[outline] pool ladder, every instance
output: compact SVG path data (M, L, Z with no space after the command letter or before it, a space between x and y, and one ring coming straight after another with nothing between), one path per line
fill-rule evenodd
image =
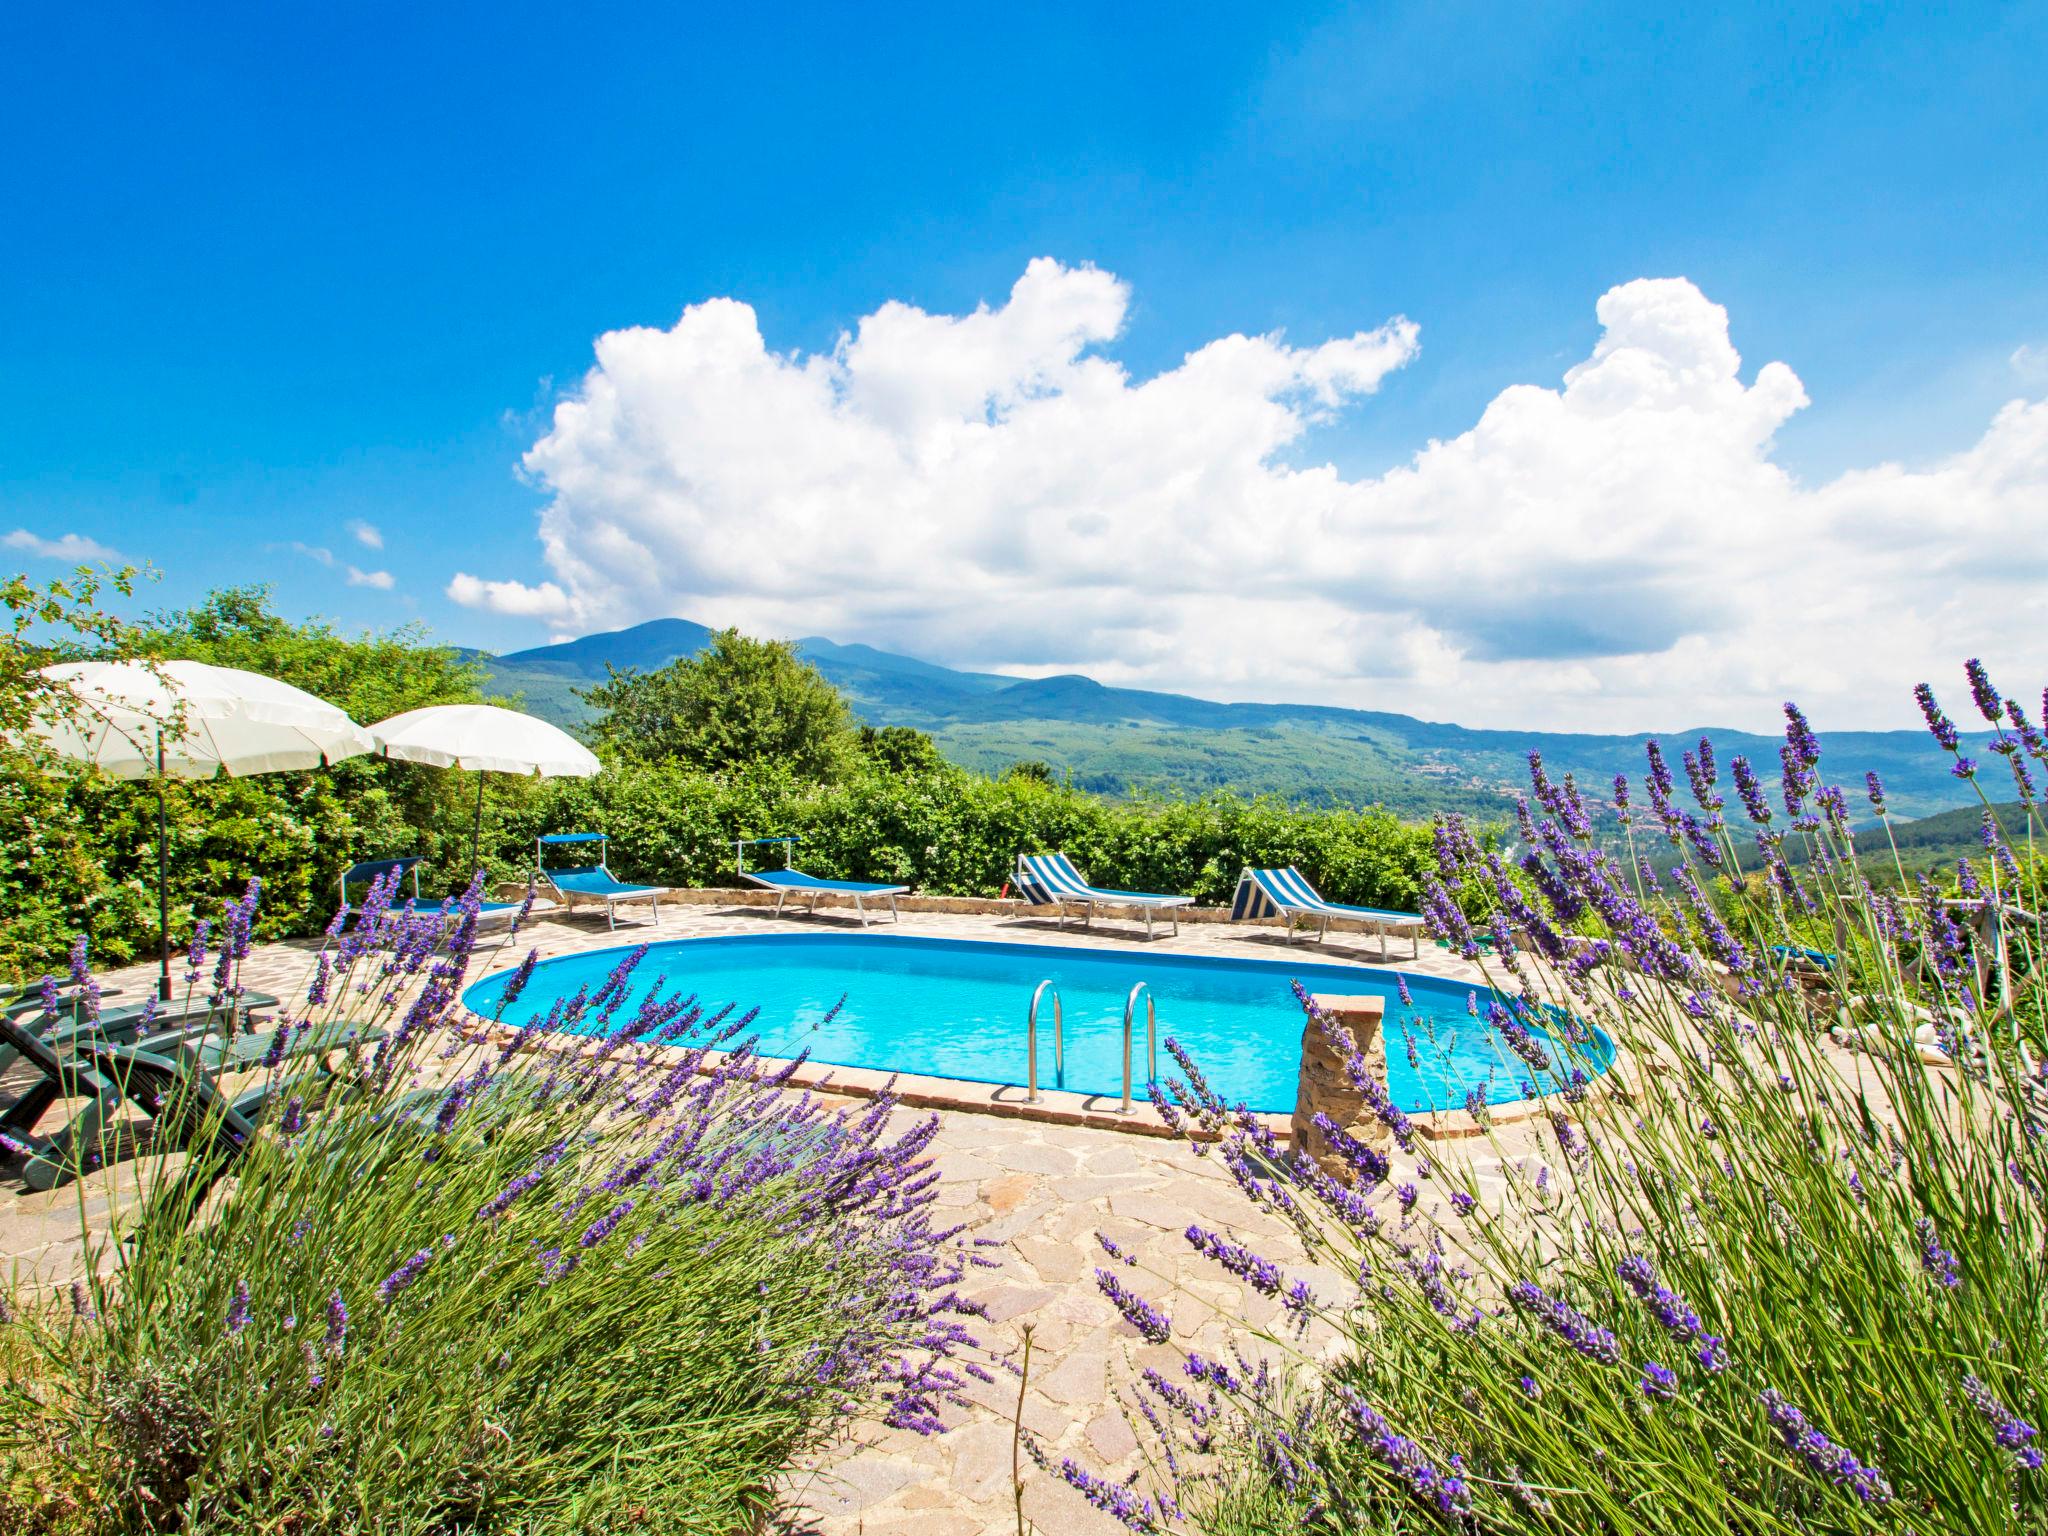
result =
M1133 986L1125 1002L1122 1027L1123 1069L1121 1101L1118 1113L1132 1112L1132 1060L1135 1012L1141 995L1145 1002L1148 1083L1157 1079L1156 1004L1149 985L1141 980ZM1037 1080L1038 1058L1038 1021L1042 1002L1049 991L1052 997L1055 1076L1056 1087L1064 1089L1063 1015L1059 994L1051 978L1040 981L1032 996L1027 1017L1027 1102L1041 1102Z
M1064 1089L1063 1021L1060 998L1052 979L1048 978L1039 983L1031 998L1027 1021L1027 1102L1041 1102L1037 1081L1038 1059L1038 1021L1041 1003L1047 993L1051 992L1053 1012L1053 1042L1056 1087Z

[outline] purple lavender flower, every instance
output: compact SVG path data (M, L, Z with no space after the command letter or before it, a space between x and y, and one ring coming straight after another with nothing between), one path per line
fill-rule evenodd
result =
M537 884L530 881L526 889L522 902L511 922L508 936L515 936L527 921L537 898Z
M578 1239L578 1246L585 1250L592 1249L609 1236L635 1207L635 1203L631 1198L620 1202L586 1229Z
M1977 770L1977 764L1973 758L1958 754L1949 771L1953 777L1966 780L1974 778Z
M1358 1140L1325 1113L1319 1111L1311 1121L1329 1147L1345 1160L1357 1176L1362 1189L1370 1191L1385 1180L1390 1170L1389 1160L1376 1149Z
M1701 1368L1710 1374L1718 1374L1726 1370L1728 1362L1724 1339L1719 1335L1703 1334L1695 1356Z
M379 1284L378 1291L381 1300L388 1304L409 1286L415 1282L433 1256L433 1248L422 1248L402 1263Z
M1884 1504L1892 1498L1892 1489L1877 1466L1861 1464L1855 1456L1809 1423L1804 1413L1774 1388L1767 1388L1759 1397L1771 1425L1777 1429L1786 1448L1798 1454L1814 1472L1835 1486L1847 1489L1865 1504Z
M1682 753L1682 760L1692 794L1700 809L1711 817L1720 810L1725 802L1717 790L1713 750L1709 739L1702 737L1698 752L1688 749Z
M1362 1439L1412 1492L1417 1499L1443 1517L1460 1520L1470 1511L1469 1487L1459 1472L1459 1460L1453 1456L1447 1469L1439 1469L1417 1442L1394 1432L1385 1418L1354 1393L1344 1393L1349 1414Z
M1992 1428L1996 1442L2000 1447L2014 1453L2020 1466L2028 1470L2039 1470L2043 1463L2042 1451L2027 1444L2038 1434L2036 1428L2006 1407L1984 1382L1975 1376L1965 1374L1962 1384L1965 1400Z
M1930 731L1941 746L1952 753L1959 749L1960 739L1958 730L1940 708L1930 685L1923 683L1915 686L1914 693Z
M1148 1341L1161 1344L1168 1342L1171 1330L1171 1318L1143 1298L1127 1290L1112 1271L1097 1267L1095 1274L1097 1286L1125 1318Z
M1773 817L1761 782L1746 757L1736 756L1731 759L1731 771L1739 796L1751 821L1760 826L1768 825Z
M1884 789L1879 774L1874 770L1866 772L1866 781L1868 796L1871 804L1878 815L1882 816L1887 814L1887 810Z
M226 1331L230 1337L239 1335L247 1325L251 1312L251 1295L246 1281L237 1279L226 1316Z
M1939 1242L1937 1230L1931 1219L1923 1217L1915 1225L1921 1244L1921 1261L1924 1272L1940 1287L1951 1290L1959 1288L1962 1283L1957 1256Z
M1800 765L1794 748L1788 744L1780 747L1779 751L1781 771L1780 782L1781 797L1788 814L1797 820L1802 814L1806 796L1812 785L1812 776Z
M39 998L40 1005L47 1016L54 1018L61 1012L62 1004L57 978L52 974L45 974L40 981Z
M1190 1352L1183 1366L1183 1371L1190 1379L1208 1384L1224 1392L1236 1393L1244 1391L1244 1383L1220 1362L1207 1360L1197 1352Z
M1184 1234L1190 1245L1266 1295L1276 1295L1281 1288L1282 1278L1279 1268L1268 1260L1192 1223Z
M499 1000L496 1017L501 1018L524 991L534 972L539 959L538 948L529 951L507 984Z
M1631 1255L1616 1264L1616 1273L1657 1317L1659 1322L1675 1339L1685 1343L1701 1335L1701 1323L1697 1314L1684 1297L1660 1284L1651 1261L1642 1255Z
M1089 1472L1070 1459L1063 1459L1056 1470L1058 1475L1095 1507L1134 1531L1147 1532L1157 1529L1161 1510L1151 1498L1139 1495L1124 1484L1109 1481Z
M1488 1004L1488 1020L1510 1049L1536 1074L1547 1072L1551 1065L1549 1055L1535 1039L1527 1025L1499 1002L1494 1000Z
M1802 712L1794 703L1788 701L1782 706L1786 721L1786 742L1800 768L1810 773L1821 759L1821 746Z
M1965 669L1976 705L1987 721L1995 725L1999 723L2003 706L2001 698L1989 678L1988 673L1979 659L1972 658L1965 661Z
M1519 1281L1509 1288L1508 1294L1511 1301L1534 1315L1575 1351L1601 1364L1611 1366L1619 1363L1620 1353L1614 1334L1583 1316L1564 1302L1549 1295L1531 1282Z
M1677 1395L1677 1377L1669 1369L1655 1362L1644 1362L1642 1369L1641 1391L1647 1396L1655 1400L1669 1401Z

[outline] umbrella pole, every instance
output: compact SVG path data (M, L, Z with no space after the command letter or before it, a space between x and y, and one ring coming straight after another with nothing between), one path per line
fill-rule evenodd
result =
M470 875L474 876L479 866L481 816L483 807L484 771L480 768L476 770L477 786Z
M165 753L160 731L157 738L157 767L158 895L160 952L159 999L167 1004L172 995L167 887L167 822L165 804Z

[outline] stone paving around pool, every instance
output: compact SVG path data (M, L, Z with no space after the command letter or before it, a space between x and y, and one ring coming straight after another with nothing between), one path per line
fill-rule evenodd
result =
M1000 1267L976 1272L962 1290L989 1309L979 1333L992 1353L1013 1354L1030 1327L1034 1353L1022 1419L1056 1460L1069 1455L1099 1473L1119 1476L1142 1465L1142 1449L1116 1402L1116 1390L1147 1364L1178 1371L1178 1350L1144 1343L1097 1292L1098 1231L1139 1256L1131 1283L1175 1318L1177 1343L1213 1348L1227 1336L1217 1313L1275 1325L1278 1304L1239 1285L1190 1249L1182 1234L1191 1221L1231 1232L1334 1296L1340 1278L1299 1268L1302 1250L1285 1225L1248 1205L1218 1163L1173 1141L1075 1123L1047 1123L962 1110L899 1110L904 1123L936 1111L942 1124L934 1147L943 1212L997 1245L984 1250ZM790 1481L789 1498L804 1528L882 1536L957 1536L1016 1528L1010 1469L1017 1380L999 1370L995 1387L973 1384L974 1409L954 1413L951 1432L927 1439L907 1431L864 1429ZM0 1182L0 1269L46 1285L66 1284L80 1264L79 1215L100 1226L132 1183L117 1166L66 1189L32 1195L15 1176ZM529 946L551 956L638 941L769 930L800 931L851 924L829 909L816 919L776 918L758 909L673 904L653 923L622 924L615 934L594 920L536 922L511 947L473 972L513 963ZM933 936L1145 948L1128 924L1100 923L1090 932L993 914L907 913L899 931ZM1037 1530L1052 1533L1121 1529L1025 1460L1025 1515ZM1154 945L1166 953L1283 957L1289 952L1276 932L1191 923ZM245 965L245 985L282 996L304 985L311 945L262 946ZM1506 1177L1502 1164L1534 1154L1527 1131L1508 1126L1493 1153L1474 1150L1484 1187ZM1376 940L1334 935L1329 945L1293 945L1306 962L1376 961ZM1420 961L1396 960L1405 969L1476 980L1477 973L1442 950L1425 944ZM130 967L104 979L138 998L154 978L148 967ZM1397 1178L1412 1172L1412 1160L1396 1155Z

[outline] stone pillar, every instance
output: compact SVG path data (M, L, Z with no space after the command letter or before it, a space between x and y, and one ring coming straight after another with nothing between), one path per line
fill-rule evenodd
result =
M1297 1098L1292 1122L1294 1146L1310 1155L1331 1176L1349 1185L1356 1177L1349 1163L1330 1148L1325 1137L1313 1127L1312 1120L1319 1111L1368 1146L1389 1147L1392 1133L1370 1110L1346 1071L1342 1060L1315 1019L1305 1017ZM1313 1003L1329 1020L1341 1039L1346 1037L1384 1084L1386 1074L1383 1035L1385 1000L1377 996L1314 995Z

